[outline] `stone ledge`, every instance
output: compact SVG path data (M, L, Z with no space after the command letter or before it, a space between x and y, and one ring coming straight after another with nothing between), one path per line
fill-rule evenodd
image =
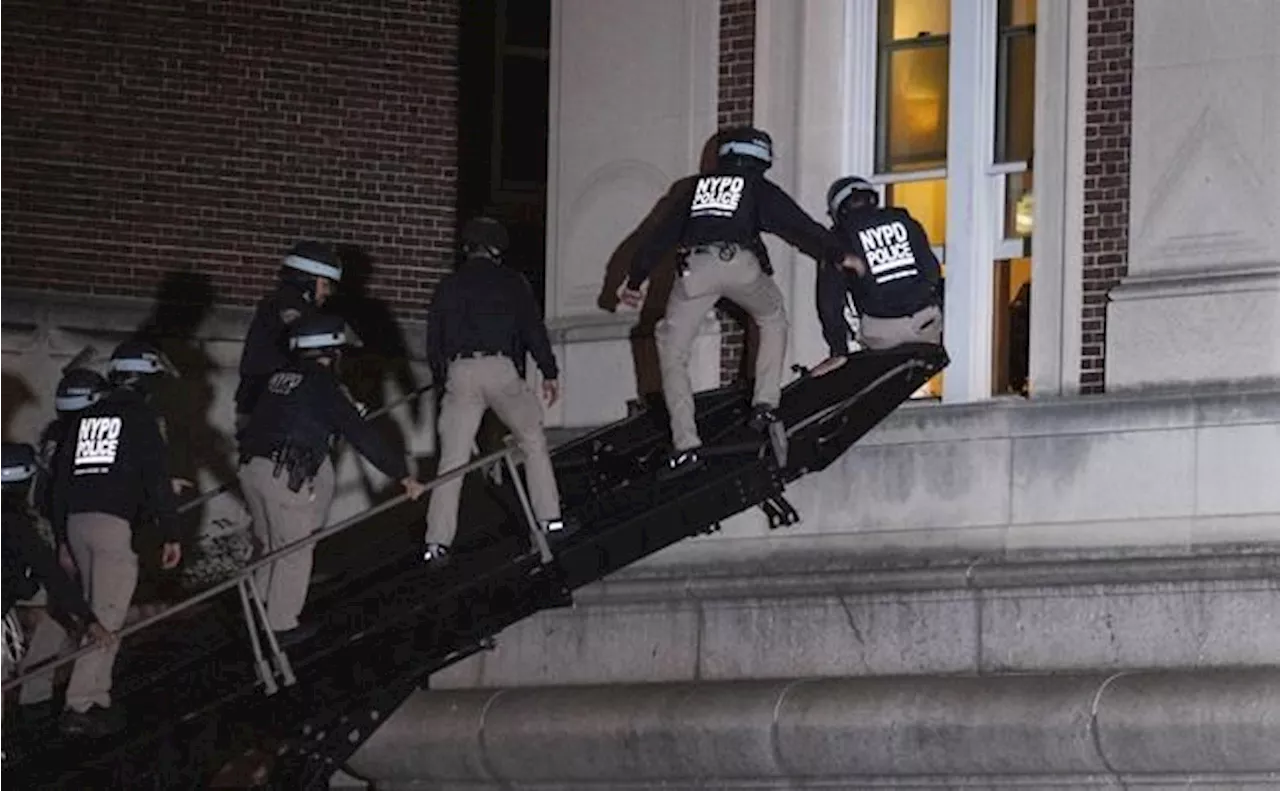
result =
M1192 779L1214 774L1235 787L1280 781L1280 666L1236 670L1032 676L811 679L415 693L353 758L350 765L385 788L482 789L640 789L713 787L725 789L904 787L957 787L960 777L1010 788L1113 787L1118 783L1186 787Z
M724 563L714 568L669 566L629 568L574 594L577 604L606 606L691 599L768 599L822 595L909 592L964 589L983 590L1101 585L1141 585L1159 583L1257 580L1280 580L1280 556L1275 547L1215 547L1179 555L1145 556L1113 550L1112 557L1081 557L1071 552L1042 552L1031 558L972 557L952 559L878 559L823 555L793 557L779 565Z

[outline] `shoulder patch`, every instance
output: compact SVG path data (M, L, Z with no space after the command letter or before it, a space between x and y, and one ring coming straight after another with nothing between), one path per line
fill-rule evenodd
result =
M290 324L301 316L301 311L293 308L286 308L280 312L280 317L283 323Z
M304 377L301 373L289 371L283 371L272 375L268 382L268 391L273 394L277 395L286 396L293 392L302 382Z

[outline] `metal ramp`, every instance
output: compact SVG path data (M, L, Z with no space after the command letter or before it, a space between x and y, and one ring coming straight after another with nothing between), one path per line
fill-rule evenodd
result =
M246 627L258 623L252 587L245 572L155 618L172 622L152 629L149 621L132 626L120 652L113 698L125 706L129 726L116 736L94 741L62 739L53 722L5 722L3 779L21 788L209 788L220 769L253 749L265 756L266 788L320 790L370 735L430 674L489 647L503 629L544 609L572 606L571 592L685 538L717 529L724 518L760 506L774 527L784 528L799 518L782 493L784 484L829 465L949 362L940 346L914 346L854 355L844 367L817 380L803 376L785 388L778 412L790 440L786 465L778 466L766 438L746 426L750 394L742 386L699 394L698 417L706 446L718 448L698 471L667 482L654 475L667 443L666 415L654 407L553 450L566 516L581 523L581 530L550 546L540 546L528 529L527 499L515 471L515 451L509 449L472 463L464 471L504 463L503 487L512 506L500 538L472 552L458 554L443 572L423 568L416 543L327 584L312 587L306 617L321 623L317 635L278 657L269 644L245 641ZM403 497L373 508L371 513L399 513ZM312 542L348 529L346 522L317 533Z

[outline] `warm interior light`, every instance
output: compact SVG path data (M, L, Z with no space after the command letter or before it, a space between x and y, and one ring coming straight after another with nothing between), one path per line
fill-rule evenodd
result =
M1028 191L1019 198L1015 206L1015 233L1021 237L1028 237L1032 234L1034 226L1034 197L1032 192Z

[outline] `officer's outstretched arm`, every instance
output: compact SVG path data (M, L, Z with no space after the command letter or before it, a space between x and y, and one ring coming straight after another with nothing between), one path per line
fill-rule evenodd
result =
M687 178L676 182L650 213L656 221L637 249L625 285L626 290L634 294L648 279L653 270L664 255L680 242L697 178Z
M519 314L518 318L523 344L529 350L543 375L544 379L551 381L558 381L558 365L554 355L545 323L539 313L538 306L529 283L522 275L518 275L518 296Z
M759 207L761 226L763 230L775 234L819 263L834 263L842 260L849 251L837 236L811 218L794 200L775 184L766 179L761 179L762 188Z
M848 293L847 278L837 265L820 263L817 269L815 294L816 306L824 337L832 357L848 354L851 329L845 318L845 307Z
M451 279L447 277L437 285L428 309L426 328L426 354L428 366L433 376L433 380L436 385L442 384L446 373L446 364L444 349L444 318L443 313L448 303L451 291Z
M354 406L342 393L335 377L325 377L325 385L320 392L322 402L319 406L331 426L350 444L382 472L395 480L401 481L409 476L406 463L374 428L372 424L363 420Z
M173 491L174 485L167 466L167 447L156 416L148 411L140 410L130 417L137 433L138 458L148 505L156 517L164 541L161 566L166 569L176 566L181 560L181 540Z

